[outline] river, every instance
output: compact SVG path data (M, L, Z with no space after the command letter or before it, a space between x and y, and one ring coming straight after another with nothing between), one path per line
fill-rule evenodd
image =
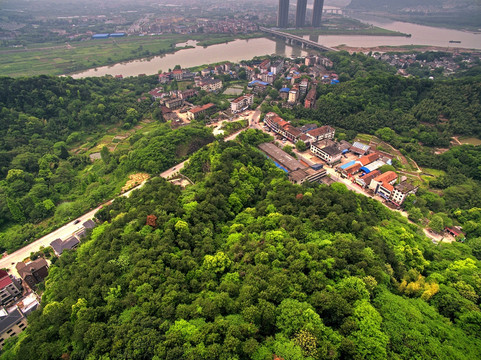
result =
M185 68L225 61L237 62L258 56L275 54L290 57L305 56L307 53L299 47L287 45L281 40L273 40L269 38L257 38L259 39L239 40L228 43L210 46L206 48L195 45L195 42L189 42L178 46L192 45L194 48L180 50L175 53L127 62L97 68L74 74L73 78L81 78L93 76L115 75L134 76L141 74L154 75L160 70L165 71L179 65ZM481 35L452 29L438 28L391 20L381 17L356 15L355 18L372 25L399 32L411 34L410 37L348 35L338 35L304 36L325 45L331 47L344 44L353 47L372 47L384 45L396 46L401 45L429 45L441 47L457 47L481 49ZM451 44L449 40L462 41L458 44Z

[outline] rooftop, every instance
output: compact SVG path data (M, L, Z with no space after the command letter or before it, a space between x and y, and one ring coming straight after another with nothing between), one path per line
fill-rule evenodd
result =
M271 143L264 143L259 145L259 148L271 158L287 169L288 171L292 171L307 168L297 160L290 155Z
M314 137L318 137L329 133L334 131L335 130L331 127L326 125L309 131L307 133L312 136Z
M16 309L14 310L9 313L2 312L0 316L0 333L2 333L6 331L10 328L16 323L24 317L20 310L18 308L14 308Z
M21 278L25 278L27 275L31 275L33 271L39 270L40 269L44 267L48 267L47 261L42 258L40 258L35 260L28 263L21 262L17 263L16 268L18 273Z
M404 181L399 184L395 186L395 189L400 192L404 194L406 194L414 190L415 188L414 186L406 181Z
M391 182L397 179L397 174L393 171L388 171L384 173L375 178L374 180L382 183L387 182Z
M204 111L211 108L215 106L215 104L211 103L207 103L209 104L205 104L205 105L193 108L190 111L191 113L196 114L196 113Z

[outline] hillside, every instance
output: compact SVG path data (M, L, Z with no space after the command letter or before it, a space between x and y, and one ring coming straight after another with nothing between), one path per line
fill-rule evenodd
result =
M343 185L304 187L291 185L280 170L247 142L256 142L255 134L250 130L242 139L244 143L213 143L194 155L186 172L198 182L184 191L159 178L154 179L130 198L119 199L98 214L101 224L77 251L64 255L51 267L41 310L29 317L29 326L14 344L8 344L1 359L108 359L272 359L274 354L283 359L410 359L415 357L434 359L472 359L481 357L479 294L480 263L463 244L435 246L423 236L417 227L409 224L377 202L350 192ZM146 225L147 215L156 215L156 226Z

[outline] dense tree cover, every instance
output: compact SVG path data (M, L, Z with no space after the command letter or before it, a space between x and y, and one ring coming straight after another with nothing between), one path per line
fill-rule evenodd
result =
M294 113L295 118L325 123L345 129L372 133L387 126L406 139L406 142L420 142L427 146L449 146L450 136L481 134L481 83L478 78L468 78L445 81L436 81L413 78L406 78L385 74L372 74L333 86L321 85L319 89L318 109L313 110L297 107Z
M0 230L0 251L13 250L38 237L42 230L31 225L53 216L48 228L54 227L77 216L119 192L129 173L142 170L156 175L213 139L210 130L193 126L173 132L168 125L159 124L156 130L144 135L134 135L129 140L132 149L111 152L105 147L101 150L102 160L92 164L88 156L68 150L85 141L88 136L97 136L105 131L106 126L129 129L142 119L149 116L153 108L150 99L139 100L142 94L157 85L155 77L143 77L120 80L106 77L81 80L41 76L30 78L0 78Z
M41 308L29 317L29 326L19 339L7 342L3 359L95 359L272 359L274 354L285 359L410 359L414 358L453 359L479 358L481 353L479 297L481 293L480 264L465 244L433 246L416 227L375 201L347 190L344 185L302 187L290 184L283 173L263 155L247 144L215 142L196 154L185 171L198 182L184 191L159 178L153 179L129 198L119 198L98 213L100 224L75 252L66 252L50 269ZM147 215L156 215L156 227L146 225ZM252 131L242 142L255 141Z

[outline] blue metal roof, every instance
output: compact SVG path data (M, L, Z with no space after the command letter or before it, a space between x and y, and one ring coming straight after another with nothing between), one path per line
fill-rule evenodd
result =
M350 149L346 149L342 151L342 154L344 154L348 152L349 150Z
M104 38L108 38L109 36L109 34L107 33L105 34L96 34L92 35L92 38L95 39Z
M290 90L290 88L282 88L281 87L280 92L289 92Z
M254 86L252 85L258 84L266 86L270 84L269 83L258 80L255 80L253 81L247 85L252 86Z
M367 174L368 173L369 173L372 171L370 170L366 167L361 167L360 170Z
M340 169L344 170L353 165L357 162L354 161L351 161L345 164L340 166Z
M122 32L118 33L111 33L110 36L113 37L121 37L126 36L126 33L125 32Z
M331 84L335 84L339 83L339 80L335 79L333 79L332 81L331 79Z

